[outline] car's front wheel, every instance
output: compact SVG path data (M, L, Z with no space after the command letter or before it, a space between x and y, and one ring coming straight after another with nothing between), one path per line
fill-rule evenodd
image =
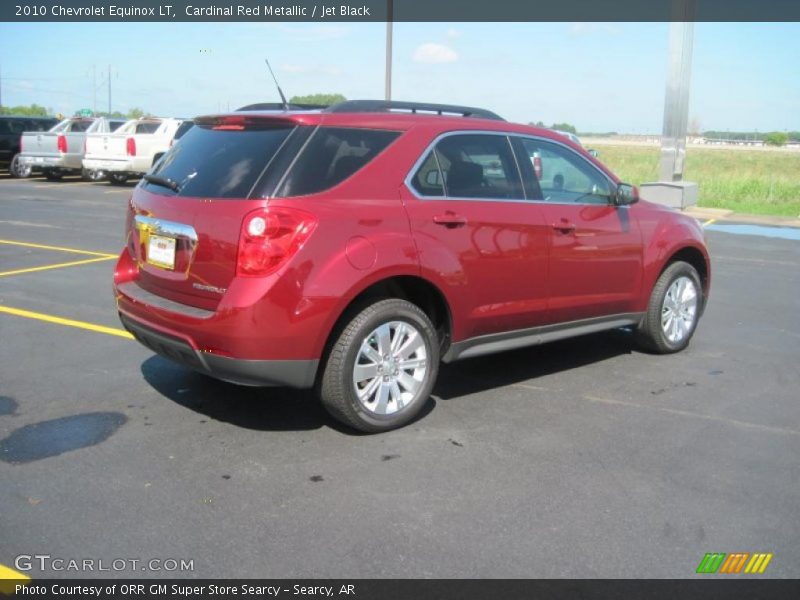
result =
M330 349L320 383L320 397L325 408L336 419L356 429L366 432L380 432L400 427L415 417L427 402L438 373L439 361L439 347L435 329L427 315L416 305L401 299L389 299L378 301L366 307L353 317L340 333Z
M703 306L702 286L697 270L687 262L677 261L669 265L660 276L652 291L646 315L637 333L640 343L648 350L662 354L678 352L687 347L695 331Z

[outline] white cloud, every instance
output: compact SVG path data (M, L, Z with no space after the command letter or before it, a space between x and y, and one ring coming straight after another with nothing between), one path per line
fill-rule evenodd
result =
M424 43L417 47L413 54L412 58L415 62L431 64L455 62L458 58L457 53L451 48L445 45L433 43Z
M461 36L461 31L458 30L454 28L449 28L446 33L446 36L450 39L455 39Z

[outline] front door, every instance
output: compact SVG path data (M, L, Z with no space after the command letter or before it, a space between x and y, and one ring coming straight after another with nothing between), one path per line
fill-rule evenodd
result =
M536 165L532 171L541 191L543 215L551 231L548 286L549 294L548 322L555 323L632 312L640 290L642 275L641 234L632 207L615 205L611 200L615 185L608 177L586 159L567 146L537 138L521 138L521 147L525 150L522 159Z

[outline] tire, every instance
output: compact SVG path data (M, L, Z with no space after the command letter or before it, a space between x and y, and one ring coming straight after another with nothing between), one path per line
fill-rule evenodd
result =
M108 173L107 177L109 181L112 185L123 185L127 182L128 178L127 174L113 173Z
M637 332L637 339L642 347L654 353L663 354L679 352L687 347L696 329L703 307L702 285L698 273L694 267L684 261L677 261L672 263L663 271L653 288L645 317Z
M43 173L47 180L53 181L57 181L62 179L64 175L63 172L50 169L44 169Z
M29 178L32 173L32 165L22 165L19 160L19 154L13 156L11 162L9 166L9 173L11 177L18 178Z
M90 170L84 169L82 172L82 178L89 181L95 182L99 182L105 179L105 172L101 170Z
M438 375L439 361L439 345L435 328L425 313L414 304L400 299L388 299L375 302L362 310L346 325L334 342L327 357L319 386L319 395L325 409L337 420L362 432L382 432L400 427L414 418L427 402ZM403 363L414 367L403 369ZM356 389L361 390L361 400Z

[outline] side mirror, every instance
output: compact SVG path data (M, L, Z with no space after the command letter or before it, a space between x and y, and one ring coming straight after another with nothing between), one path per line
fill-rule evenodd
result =
M616 191L613 196L614 204L618 206L625 206L633 204L639 201L638 189L634 186L624 183L620 183L617 187Z
M596 158L599 156L599 152L597 150L593 149L588 149L587 152L592 156Z

